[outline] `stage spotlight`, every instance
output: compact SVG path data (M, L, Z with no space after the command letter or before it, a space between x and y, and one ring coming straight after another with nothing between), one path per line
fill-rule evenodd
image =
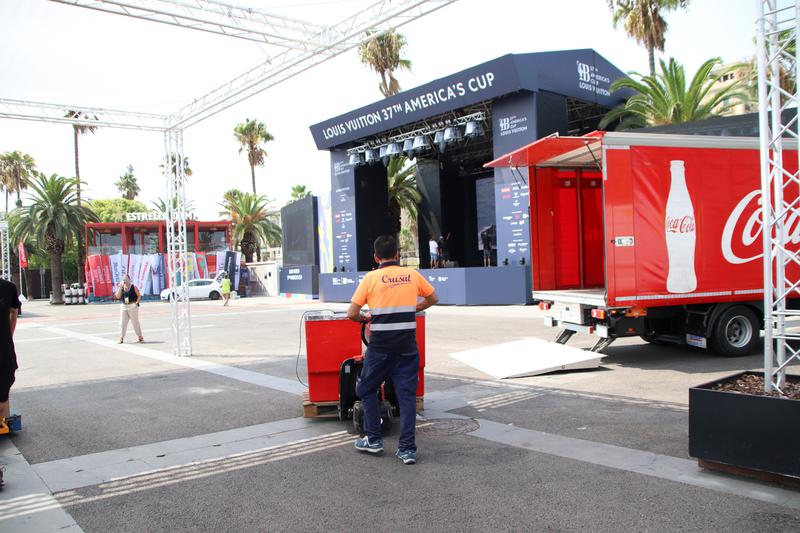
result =
M445 142L444 134L445 132L440 130L435 133L434 140L434 144L438 147L440 152L443 152L445 148L446 143Z
M388 166L389 158L387 154L387 147L386 145L379 147L379 157L384 166Z
M350 165L355 166L362 164L365 161L361 158L363 157L361 153L357 152L351 154L349 160Z
M411 160L414 156L414 141L410 138L404 141L402 149L403 153Z
M389 157L398 157L401 153L401 147L397 142L393 142L387 145L385 155Z
M449 144L458 141L461 137L460 131L458 127L452 126L445 129L443 137L445 143Z
M428 150L430 147L427 136L423 135L419 135L414 138L412 149L418 153L422 151Z
M469 138L482 136L484 135L484 131L480 122L475 121L471 121L466 124L465 129L465 137Z
M370 164L375 163L378 159L378 155L376 150L374 149L367 149L365 152L365 161Z

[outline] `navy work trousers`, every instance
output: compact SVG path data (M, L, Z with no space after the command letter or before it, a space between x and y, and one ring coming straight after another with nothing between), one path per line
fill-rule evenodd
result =
M391 378L396 393L400 415L400 436L398 448L403 451L410 450L416 451L415 436L416 406L416 393L418 382L419 354L417 349L411 352L392 353L381 348L375 349L367 347L363 367L356 385L356 393L362 401L364 412L363 430L365 434L370 440L381 439L380 417L377 393L381 385L387 378Z

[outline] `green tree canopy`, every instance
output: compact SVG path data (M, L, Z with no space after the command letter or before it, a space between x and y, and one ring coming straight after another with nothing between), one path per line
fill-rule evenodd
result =
M312 192L304 185L293 185L291 192L291 199L294 201L304 198L312 194Z
M655 59L654 50L664 51L665 38L668 25L662 14L678 8L686 8L690 0L606 0L612 12L612 19L615 28L621 22L627 34L647 49L650 72L651 77L655 75Z
M149 209L141 202L124 198L114 198L112 199L98 199L87 201L87 207L96 214L99 222L118 222L125 221L125 213L145 212Z
M10 230L12 242L34 240L37 246L50 254L51 278L54 303L63 303L63 296L61 292L62 274L61 257L66 247L70 246L74 239L84 231L85 223L97 221L97 215L85 206L78 205L76 179L70 179L54 174L48 177L41 173L37 173L30 183L31 193L31 206L17 208L12 213L10 221Z
M15 150L0 155L0 173L2 173L2 185L6 193L6 213L8 210L8 197L9 193L16 192L17 197L16 206L22 207L21 195L21 191L27 188L30 181L35 175L37 171L35 162L32 156Z
M417 209L421 196L417 188L416 175L416 164L410 164L405 155L390 159L387 169L388 209L390 220L390 228L393 235L398 236L401 230L401 218L402 210L407 211L411 219L416 220L417 214Z
M266 196L249 193L242 193L224 201L220 205L224 210L220 214L230 216L233 224L233 233L232 238L235 243L239 243L242 252L245 256L247 262L252 262L257 246L261 243L271 246L278 246L281 241L281 229L277 221L277 214L269 209L270 202Z
M267 156L267 152L262 145L275 139L268 131L263 123L253 119L247 118L244 122L237 125L234 129L234 136L236 140L240 145L239 153L247 150L248 161L251 171L253 194L256 194L255 167L263 165Z
M710 91L729 70L722 71L716 75L711 74L713 67L721 62L720 58L711 58L702 64L687 86L687 81L683 66L670 57L669 64L660 59L660 73L655 76L646 76L636 73L630 73L639 79L628 77L615 80L610 87L612 91L627 88L637 92L624 103L607 113L598 125L602 129L620 119L619 129L624 129L680 123L705 119L716 115L741 100L747 100L747 95L741 82L736 82L711 95Z
M115 184L118 190L123 194L123 198L130 200L135 200L140 190L134 172L132 165L129 164L126 170Z
M411 61L401 57L407 42L405 36L393 30L382 33L367 32L368 39L361 44L358 50L360 61L377 73L380 78L379 89L385 98L399 93L401 89L399 83L393 76L394 72L399 69L411 70Z

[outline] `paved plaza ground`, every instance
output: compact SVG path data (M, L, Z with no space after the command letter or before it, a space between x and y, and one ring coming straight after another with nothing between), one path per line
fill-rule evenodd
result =
M302 313L315 309L345 310L345 305L262 297L235 300L229 309L216 302L192 303L193 358L171 356L169 304L148 301L140 308L146 344L136 344L131 330L125 344L116 344L118 311L115 305L51 306L39 301L26 304L15 338L20 365L12 395L12 410L23 415L24 430L0 441L0 463L5 463L6 488L0 494L0 531L148 531L800 531L800 492L702 470L687 454L687 388L739 370L761 368L762 355L728 360L698 349L646 345L641 340L623 339L607 349L600 369L498 381L450 357L451 353L532 337L553 339L553 331L542 325L541 312L533 306L435 307L428 311L425 411L418 421L418 464L404 467L393 455L397 442L397 429L385 439L388 453L379 457L359 455L344 422L302 419L301 398L306 369L300 334ZM592 339L575 337L570 344L589 347Z

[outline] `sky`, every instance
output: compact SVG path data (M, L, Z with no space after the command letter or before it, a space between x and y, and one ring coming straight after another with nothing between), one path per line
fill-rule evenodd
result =
M63 104L65 108L84 106L168 114L267 59L271 50L257 43L40 0L0 0L0 98ZM257 193L267 195L276 209L289 202L292 185L302 184L317 195L330 189L329 153L317 150L308 126L382 99L376 75L359 62L357 51L353 49L184 130L184 152L193 171L187 191L199 219L218 219L222 194L232 188L251 191L250 168L233 137L234 126L250 117L263 122L275 140L267 144L267 164L256 168ZM396 73L402 88L409 89L509 53L592 48L625 72L648 70L646 50L613 27L606 0L461 0L399 28L409 42L404 54L412 63L412 70ZM754 56L756 0L691 0L688 10L669 13L665 57L675 57L691 75L706 59L717 56L730 63ZM149 206L154 199L165 197L165 181L158 168L163 156L163 134L104 128L80 138L80 170L88 199L120 197L114 184L130 163L141 188L139 199ZM0 118L0 152L20 150L33 156L41 172L75 176L72 126ZM255 6L283 15L325 24L341 20L373 2L360 0L228 0L232 3Z

